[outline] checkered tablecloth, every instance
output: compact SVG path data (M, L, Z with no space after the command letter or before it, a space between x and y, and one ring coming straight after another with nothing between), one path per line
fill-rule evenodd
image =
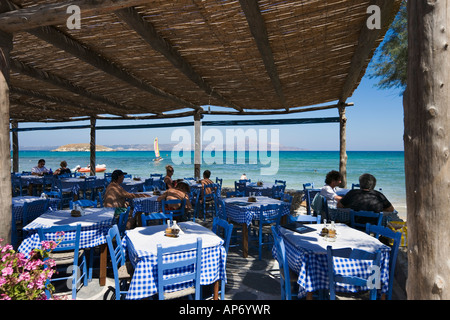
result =
M32 196L20 196L16 197L13 197L12 200L13 208L12 213L14 216L16 222L18 222L22 221L23 217L23 207L26 202L31 202L37 200L41 200L41 198L40 197ZM49 205L52 210L57 210L60 202L60 199L56 198L49 198Z
M123 238L122 243L129 258L135 269L126 298L131 300L140 299L151 296L157 293L157 245L160 244L164 247L174 246L196 242L198 237L202 237L202 251L200 285L207 285L222 279L226 279L226 252L223 246L223 240L217 236L210 230L200 225L193 222L184 222L179 224L184 233L177 238L171 238L164 236L165 225L161 225L137 228L126 231L126 236ZM171 254L167 259L176 259L187 252ZM184 288L183 284L172 287L168 291L170 292ZM186 270L176 270L181 274ZM187 253L195 255L194 250Z
M78 194L79 191L84 189L85 185L85 178L83 177L74 177L70 178L62 178L61 181L63 190L70 189L74 194ZM105 183L105 179L103 178L97 177L94 181L94 188L98 188L103 187Z
M151 197L141 198L135 198L131 199L131 205L133 209L133 215L137 212L152 213L157 212L161 212L162 209L160 201L156 201L159 196L155 195L154 196L152 192L144 192L147 194L151 195Z
M290 213L290 204L286 202L280 201L280 200L262 196L256 197L257 202L248 202L248 197L240 197L230 198L224 199L226 210L227 218L237 223L245 223L249 226L253 220L259 220L260 207L264 205L273 204L278 204L283 206L283 215L286 215ZM267 211L268 218L272 215L275 215L279 212L275 212L271 211Z
M133 193L138 192L142 192L143 190L143 186L145 182L144 180L136 180L128 178L127 177L121 185L127 192Z
M26 237L18 248L19 252L24 253L28 258L31 251L36 248L40 248L41 243L37 231L38 228L47 228L58 225L74 225L81 224L81 231L80 248L91 248L106 243L106 234L113 224L114 208L85 208L85 215L80 217L72 217L69 210L62 210L49 212L42 215L27 225L22 229L29 233L28 237Z
M390 248L379 241L375 238L365 233L349 227L344 224L336 224L337 238L335 242L330 242L320 236L320 231L324 225L322 224L313 224L309 226L316 230L304 234L300 234L284 228L280 227L280 232L285 244L288 263L290 268L299 275L297 282L299 285L299 298L304 297L307 292L313 292L320 289L329 289L329 285L327 261L327 246L331 245L333 249L348 248L359 249L371 252L381 250L381 292L385 294L388 290L389 274L389 264ZM369 277L371 273L371 268L372 263L369 261L361 261L338 258L334 258L334 262L338 273L345 275L350 275L362 277ZM337 285L336 292L357 292L363 288L347 285ZM273 256L276 257L276 245L272 250Z

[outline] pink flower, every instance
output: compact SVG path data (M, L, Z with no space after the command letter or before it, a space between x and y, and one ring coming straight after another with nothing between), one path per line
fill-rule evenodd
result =
M1 294L0 296L0 300L11 300L11 299L8 295L4 294Z
M20 274L19 279L19 281L29 281L31 278L30 274L27 272Z
M14 268L12 268L8 266L9 267L5 267L2 271L2 276L7 277L5 276L12 275L14 270L12 269Z

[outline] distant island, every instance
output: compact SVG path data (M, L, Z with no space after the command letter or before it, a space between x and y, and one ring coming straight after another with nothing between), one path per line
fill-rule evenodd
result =
M50 151L57 152L67 152L74 151L89 152L90 150L90 144L88 143L80 143L76 144L68 144L57 148ZM111 148L99 145L96 145L96 151L115 151L117 150Z

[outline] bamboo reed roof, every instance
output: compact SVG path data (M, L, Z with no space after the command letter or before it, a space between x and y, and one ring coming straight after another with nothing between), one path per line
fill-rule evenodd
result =
M305 107L330 102L346 102L358 85L366 70L368 64L399 8L400 0L305 0L293 1L243 0L239 1L225 0L148 0L61 1L51 0L2 0L0 11L0 30L13 35L13 47L10 53L10 120L20 122L59 122L80 120L92 117L99 119L146 119L189 116L202 111L201 106L211 105L224 107L224 113L239 114L301 112ZM382 30L369 30L365 24L369 16L366 9L372 4L378 4L382 10ZM71 15L65 11L70 4L77 4L81 10L80 29L68 29L67 20Z

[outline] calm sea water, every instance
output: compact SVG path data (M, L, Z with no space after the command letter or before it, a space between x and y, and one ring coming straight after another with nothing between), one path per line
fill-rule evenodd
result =
M222 158L219 154L204 153L205 157L201 167L201 171L208 169L212 172L212 177L222 177L224 186L234 187L234 182L244 173L254 181L260 180L274 183L274 179L286 180L288 189L303 189L302 183L313 182L316 188L324 185L325 175L331 170L339 170L339 152L333 151L280 151L277 155L254 152L236 153L227 159L225 151ZM349 151L347 169L348 185L349 189L352 183L358 183L358 177L364 173L372 173L377 179L376 190L380 189L393 204L401 216L406 216L406 204L404 166L404 152ZM194 173L194 154L177 154L173 157L170 151L161 151L161 156L165 159L158 163L153 162L154 155L153 151L118 151L114 152L96 152L96 164L106 164L108 173L118 168L134 176L149 177L150 173L165 173L165 165L172 164L175 169L174 178L192 177ZM46 167L55 170L62 160L66 160L70 169L78 165L84 167L89 164L89 152L19 151L19 171L30 171L40 158L46 159ZM269 175L263 175L262 168L268 169L272 168L273 172ZM185 157L185 163L178 163L181 157ZM189 165L187 160L192 161Z

